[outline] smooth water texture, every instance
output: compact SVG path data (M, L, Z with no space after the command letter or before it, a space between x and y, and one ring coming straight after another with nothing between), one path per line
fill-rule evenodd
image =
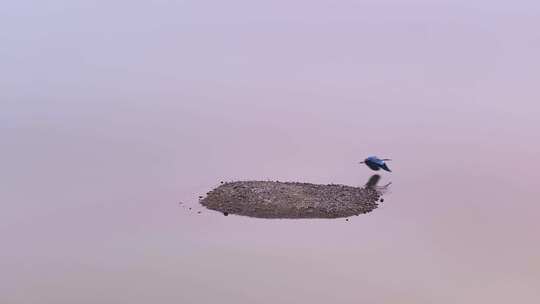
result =
M439 303L539 303L540 262L538 181L540 146L539 136L540 6L537 2L449 1L156 1L141 3L129 1L13 1L1 12L0 89L0 240L0 302L12 304L51 303ZM363 186L374 172L357 162L372 154L391 159L392 173L382 172L380 184L393 183L380 208L370 213L346 219L271 220L225 215L200 207L197 198L226 180L273 180Z

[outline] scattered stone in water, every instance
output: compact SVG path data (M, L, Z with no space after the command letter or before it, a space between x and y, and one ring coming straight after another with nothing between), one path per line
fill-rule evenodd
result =
M347 221L349 221L348 217L346 220Z
M198 210L197 214L201 214L203 212L199 211Z
M384 202L384 199L382 198L381 197L380 202Z
M225 216L228 216L228 212L223 212L224 217Z

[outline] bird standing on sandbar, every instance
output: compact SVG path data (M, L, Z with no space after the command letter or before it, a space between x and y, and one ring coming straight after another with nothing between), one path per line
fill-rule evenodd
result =
M377 171L381 169L385 170L386 171L391 172L391 171L386 164L385 161L389 161L392 159L381 159L376 156L369 156L369 157L364 160L365 161L359 162L365 164L371 169Z

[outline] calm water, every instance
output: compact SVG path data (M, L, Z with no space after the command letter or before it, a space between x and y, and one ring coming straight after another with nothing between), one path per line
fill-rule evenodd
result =
M304 1L257 4L245 0L220 3L187 1L140 4L124 1L93 3L66 1L11 3L0 15L4 29L0 51L0 140L0 241L0 302L8 304L31 303L253 303L539 303L540 262L538 180L540 147L539 132L540 5L529 0L514 8L488 1L442 1L436 5L426 1L388 1L364 2ZM356 162L371 154L392 158L392 173L382 173L381 184L393 183L380 208L349 220L270 220L224 215L200 207L197 198L224 181L253 179L364 185L373 172Z

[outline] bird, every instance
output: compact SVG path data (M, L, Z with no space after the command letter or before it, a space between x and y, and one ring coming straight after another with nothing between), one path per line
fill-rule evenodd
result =
M371 169L375 171L382 169L389 172L392 172L386 164L385 161L389 161L392 159L381 159L376 156L368 156L364 161L360 162L365 164Z

